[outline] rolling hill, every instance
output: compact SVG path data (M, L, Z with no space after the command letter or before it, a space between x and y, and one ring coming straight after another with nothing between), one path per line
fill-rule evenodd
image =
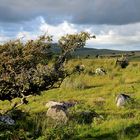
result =
M72 52L72 57L77 58L87 58L102 57L122 57L120 56L125 55L129 56L130 59L140 60L140 51L125 51L115 50L103 49L87 48L79 48L81 49L77 49L73 54ZM60 53L60 48L56 45L58 44L54 44L54 46L52 48L55 53Z

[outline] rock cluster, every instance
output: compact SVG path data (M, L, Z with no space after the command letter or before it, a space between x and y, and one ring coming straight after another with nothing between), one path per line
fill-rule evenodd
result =
M47 108L49 108L47 111L47 116L57 121L59 121L65 123L68 121L69 117L67 109L74 106L76 103L72 102L63 102L49 101L46 105Z

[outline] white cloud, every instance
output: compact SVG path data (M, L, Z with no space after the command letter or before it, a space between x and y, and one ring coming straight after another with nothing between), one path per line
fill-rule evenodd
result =
M88 45L93 46L100 46L100 48L119 49L123 49L121 50L127 49L139 49L140 51L140 23L134 23L136 24L121 25L116 26L102 25L98 26L96 30L97 34L95 33L97 38L95 39L97 40L92 40L88 41ZM92 28L91 30L93 30ZM111 47L112 45L112 48ZM136 48L135 47L136 45Z
M54 40L56 41L57 40L62 36L68 34L77 33L78 32L78 28L73 24L69 23L66 21L64 21L64 22L58 25L50 25L45 22L43 22L43 23L40 27L40 31L43 33L47 33L54 36Z
M92 40L88 41L90 42L103 45L104 44L108 45L107 44L123 45L140 44L140 37L139 33L133 34L128 36L120 34L118 34L111 30L110 29L107 33L103 33L103 31L101 31L101 34L98 34L96 40Z

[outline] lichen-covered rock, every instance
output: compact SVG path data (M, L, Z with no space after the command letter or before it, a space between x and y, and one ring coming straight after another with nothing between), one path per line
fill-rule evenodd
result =
M45 106L48 108L58 105L64 106L63 105L63 103L54 101L50 101L48 102L47 102Z
M105 75L106 74L106 70L102 67L100 68L98 68L95 70L95 74L100 75Z
M116 103L117 107L121 107L125 105L127 104L125 103L129 103L127 102L131 100L130 96L129 96L125 94L119 94L116 98Z
M63 106L61 107L67 109L71 107L72 107L77 103L75 102L59 102L53 101L49 101L48 104L47 102L45 106L48 108L50 108L54 106Z
M54 106L53 106L49 108L46 115L54 120L58 121L59 122L66 123L68 120L68 114L66 109L64 108L62 107L64 106L58 105Z

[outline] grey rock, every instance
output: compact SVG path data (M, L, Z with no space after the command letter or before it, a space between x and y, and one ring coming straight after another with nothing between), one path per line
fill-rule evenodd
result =
M106 73L105 69L103 67L99 67L101 68L98 68L95 70L95 74L100 75L105 75Z
M71 107L73 107L78 103L76 102L61 102L63 103L63 107L67 109Z
M58 102L54 101L50 101L45 105L48 109L49 108L56 106L61 106L63 108L67 109L74 106L76 103L77 102Z
M63 103L58 102L54 101L51 101L47 102L45 106L48 108L58 105L64 106L63 105Z
M116 103L117 107L120 107L126 105L127 102L131 100L130 96L129 96L125 94L119 94L116 98Z
M68 115L67 111L64 107L60 105L55 105L57 106L53 106L49 108L46 115L54 120L58 121L59 122L66 123L68 120Z
M0 116L0 121L8 125L15 125L15 121L10 117L7 115L4 115Z
M85 65L81 64L82 65L78 64L80 65L76 65L74 69L74 72L78 72L79 74L85 70Z

